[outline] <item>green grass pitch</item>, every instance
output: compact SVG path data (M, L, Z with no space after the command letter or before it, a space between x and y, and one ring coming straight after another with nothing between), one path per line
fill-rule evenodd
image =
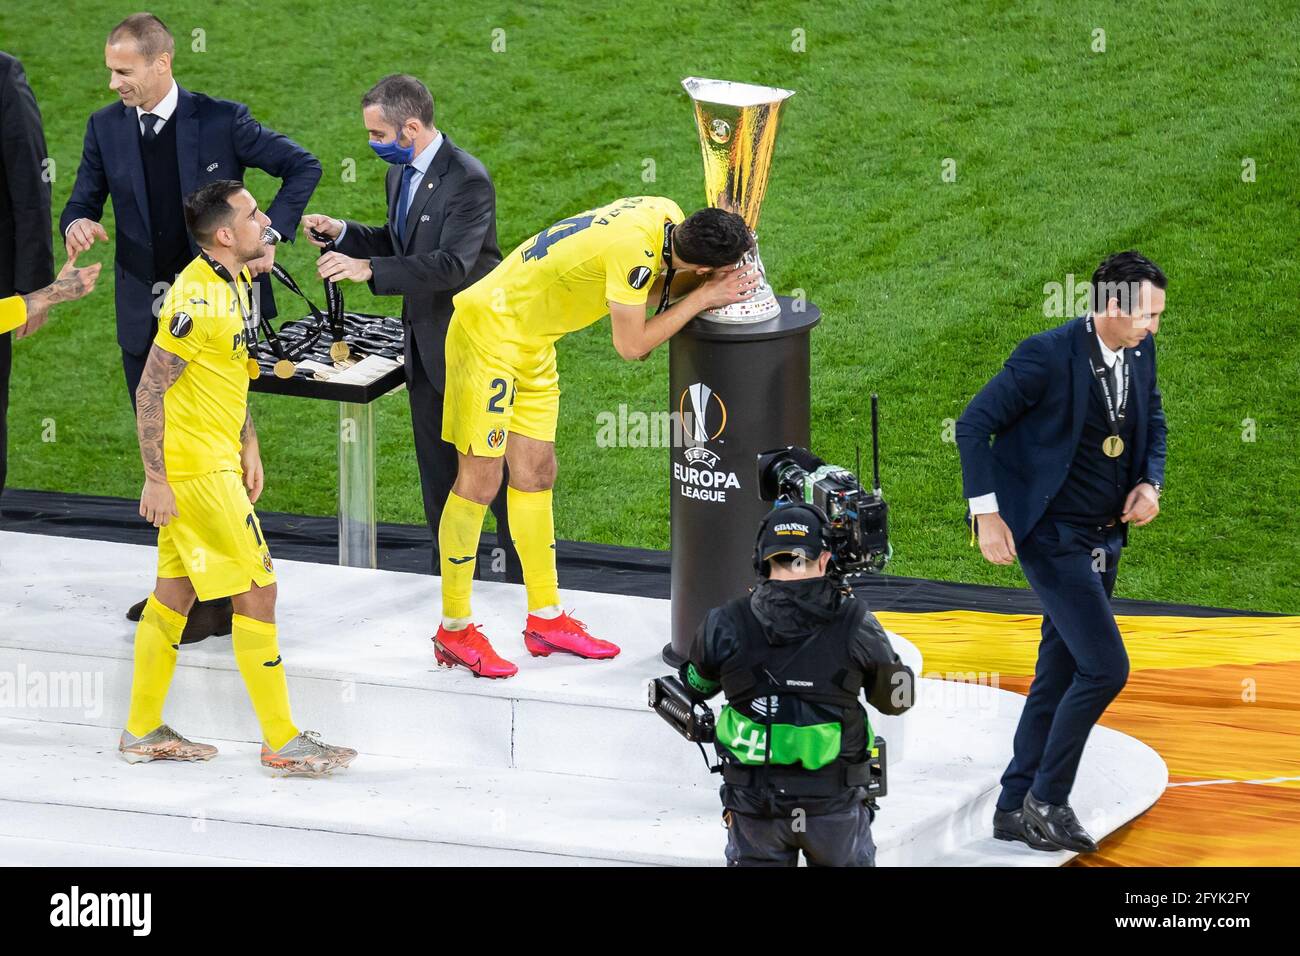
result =
M990 567L967 545L957 456L948 424L1021 338L1060 320L1044 317L1045 285L1086 278L1105 253L1136 246L1170 275L1169 307L1160 333L1161 379L1170 425L1168 486L1159 520L1134 534L1118 587L1122 596L1300 613L1300 487L1296 221L1300 13L1293 4L1008 2L587 4L231 2L157 3L154 7L178 38L176 74L182 86L246 102L257 117L318 155L325 174L308 210L376 222L384 217L383 164L368 151L357 101L379 75L405 70L423 78L435 93L438 126L485 162L497 182L500 241L508 249L549 222L623 194L670 195L689 211L703 203L702 170L690 106L678 80L692 74L790 87L760 230L770 277L780 293L802 288L826 316L813 336L813 438L819 454L848 465L867 434L868 393L882 394L884 483L893 510L894 574L1024 586L1019 569ZM17 344L10 416L10 486L136 497L142 476L115 343L110 279L89 300L62 309L41 334ZM664 448L598 448L597 416L620 405L647 413L666 407L666 348L644 363L623 363L612 349L607 320L563 340L557 531L560 537L659 548L668 547L668 467ZM46 120L57 219L72 185L87 114L110 101L101 48L108 29L134 7L87 0L75 4L6 4L0 16L0 46L22 59ZM256 395L253 400L269 481L260 508L330 515L335 508L337 410L327 404ZM380 519L423 520L404 395L378 404ZM311 276L315 251L301 241L280 254L295 276ZM349 308L392 311L399 305L347 286ZM248 182L264 205L275 184L258 172ZM87 259L112 261L102 245Z

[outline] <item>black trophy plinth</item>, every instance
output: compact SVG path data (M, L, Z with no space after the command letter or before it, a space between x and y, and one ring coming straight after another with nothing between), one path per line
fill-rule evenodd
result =
M820 312L813 304L778 295L782 311L775 319L744 324L695 319L670 340L670 410L682 417L681 436L670 450L671 502L671 641L662 651L663 660L675 668L682 664L696 629L708 610L745 593L755 580L751 559L757 525L773 505L759 499L755 464L758 453L791 444L810 445L810 330L820 321Z

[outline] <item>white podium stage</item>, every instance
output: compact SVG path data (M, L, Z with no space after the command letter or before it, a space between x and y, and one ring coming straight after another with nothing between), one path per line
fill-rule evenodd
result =
M362 752L351 768L324 779L278 778L258 765L258 729L226 637L182 648L165 719L185 736L216 744L221 752L211 763L127 765L115 752L129 697L133 627L122 615L151 589L156 560L152 547L0 532L0 863L50 865L318 864L323 865L721 865L725 840L715 776L707 773L700 753L646 707L646 682L669 670L657 657L669 634L668 601L563 590L563 603L597 634L622 645L623 654L607 662L528 656L520 636L525 608L522 587L476 581L475 616L500 653L520 665L517 677L495 682L435 666L431 640L439 604L438 577L278 560L280 641L298 725ZM994 687L923 679L915 708L903 717L872 720L889 747L889 790L873 828L881 865L1059 865L1070 858L991 839L991 813L1023 698ZM1166 767L1150 747L1100 726L1090 737L1072 804L1095 837L1111 832L1152 805L1167 784ZM895 634L899 654L920 674L920 652Z

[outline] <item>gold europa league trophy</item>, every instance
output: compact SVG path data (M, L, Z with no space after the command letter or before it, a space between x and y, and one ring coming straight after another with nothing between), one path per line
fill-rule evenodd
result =
M706 200L715 207L742 215L752 232L756 230L769 177L781 105L795 91L727 81L688 77L681 82L693 101L704 163ZM744 323L768 320L780 315L781 308L768 282L756 244L741 262L757 268L762 283L746 301L703 312L700 317L719 322Z
M774 295L755 246L741 264L759 272L760 287L742 302L701 313L669 340L669 409L682 414L683 439L669 449L671 546L671 642L661 654L675 668L683 663L700 622L711 609L742 593L755 582L751 559L755 529L772 505L759 496L756 467L758 455L776 448L810 445L810 333L821 315L814 302ZM756 229L769 177L780 108L792 90L691 77L681 82L693 101L704 163L707 203L742 216L751 231Z

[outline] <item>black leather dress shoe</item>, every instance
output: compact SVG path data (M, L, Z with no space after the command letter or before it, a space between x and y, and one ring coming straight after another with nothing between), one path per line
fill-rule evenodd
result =
M998 840L1023 842L1032 849L1046 851L1059 851L1061 847L1046 839L1035 825L1025 823L1022 810L1006 811L995 809L993 820L993 835Z
M220 598L206 602L196 602L191 611L181 638L181 644L190 644L197 643L211 636L221 636L230 635L232 631L233 604L230 598ZM138 622L142 615L147 599L139 602L127 611L126 618L133 622Z
M1096 843L1079 822L1074 812L1068 804L1054 805L1038 800L1030 793L1025 796L1023 807L1023 818L1026 826L1032 825L1047 839L1062 848L1081 853L1096 852L1098 848Z

